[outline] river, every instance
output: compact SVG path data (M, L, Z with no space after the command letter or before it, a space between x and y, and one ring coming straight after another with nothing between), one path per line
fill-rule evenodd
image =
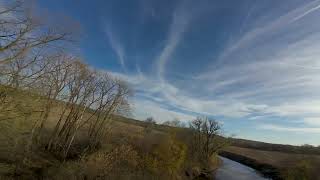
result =
M221 161L222 159L222 164L220 168L217 170L216 175L216 179L219 180L268 180L265 178L261 176L258 172L253 169L249 167L239 163L223 157L220 157Z

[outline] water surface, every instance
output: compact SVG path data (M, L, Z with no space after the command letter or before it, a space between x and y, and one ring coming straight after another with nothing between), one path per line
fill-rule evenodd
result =
M216 179L219 180L266 180L268 179L261 176L258 172L253 169L249 167L239 163L223 157L220 157L221 161L222 159L222 163L221 167L217 170L216 175Z

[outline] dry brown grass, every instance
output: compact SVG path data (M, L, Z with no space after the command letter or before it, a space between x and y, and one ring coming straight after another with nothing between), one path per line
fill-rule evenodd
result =
M273 151L265 151L246 148L242 148L233 146L229 146L226 150L227 151L245 156L252 158L260 162L262 162L279 167L287 167L295 164L300 161L304 160L308 160L318 165L320 171L320 156L318 155L312 155L296 154L292 154Z
M246 157L254 160L262 164L267 164L280 169L283 171L287 171L289 169L295 169L296 166L302 163L306 163L310 168L310 171L312 179L316 178L320 179L320 155L310 155L298 154L286 153L274 151L266 151L253 149L231 146L227 148L226 147L225 151L228 152Z

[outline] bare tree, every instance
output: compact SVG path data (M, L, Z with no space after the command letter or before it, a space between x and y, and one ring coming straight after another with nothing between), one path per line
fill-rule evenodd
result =
M208 119L207 117L198 117L197 119L193 120L190 124L190 129L192 130L193 134L192 147L193 155L197 158L203 161L207 161L210 157L224 146L224 144L217 140L218 135L220 134L221 126L218 122L212 119Z
M153 117L150 117L146 118L145 122L148 123L152 124L156 124L156 122Z
M153 128L156 124L156 122L153 117L149 117L147 118L146 118L144 122L145 122L144 125L144 132L145 134L149 134L152 130Z
M25 1L21 0L15 0L13 1L1 3L0 18L0 82L2 86L0 90L0 111L13 111L12 107L16 107L14 101L10 100L8 94L13 93L18 89L22 89L33 90L34 84L42 75L48 61L44 60L51 54L54 54L54 45L59 42L59 44L71 39L71 29L70 31L65 28L59 28L47 23L42 23L38 17L33 14L33 10L29 7Z
M18 114L25 117L25 121L29 121L29 117L34 116L30 120L33 124L30 135L29 145L37 144L40 140L46 144L46 149L59 155L65 159L81 128L85 127L87 132L89 141L88 147L92 148L96 147L107 133L109 128L108 123L114 114L127 112L130 109L128 101L131 92L128 86L122 81L113 77L107 73L97 72L73 56L66 53L60 49L56 49L56 45L68 41L71 37L70 31L45 24L31 12L23 1L16 0L16 1L6 3L4 7L0 11L0 115L4 113L7 119L9 111L14 115ZM20 99L15 97L15 93L20 95L27 94L32 96L34 102L29 105L23 104ZM44 131L45 127L48 122L49 117L53 124L49 131ZM52 117L53 109L60 109L56 115ZM40 115L35 117L36 112Z
M55 54L57 55L46 57L45 61L43 71L38 77L33 85L43 100L42 101L43 105L42 112L39 119L34 126L36 133L32 136L39 137L40 136L46 122L51 112L54 105L58 103L58 101L63 101L64 99L63 92L66 88L67 84L67 80L71 66L74 57L69 55L63 54Z
M111 117L111 115L122 110L123 108L127 108L127 98L130 94L130 91L124 82L122 82L111 77L107 74L103 74L98 87L100 88L98 92L100 93L99 103L94 113L96 115L96 119L91 123L89 131L90 147L93 148L96 146L105 135L107 131L107 127L106 126L109 121L108 121Z
M60 151L64 151L64 154L67 154L65 149L68 149L69 144L73 143L74 135L77 131L80 122L83 118L83 114L84 114L87 108L90 108L91 102L89 102L89 98L95 88L93 85L94 75L88 70L87 66L76 60L72 65L70 71L70 76L67 80L67 89L69 97L66 103L66 107L60 116L55 128L59 131L54 133L51 141L55 141L55 146L59 144ZM62 120L65 115L66 117L62 123Z
M214 143L216 136L219 135L221 128L220 124L216 121L215 120L206 118L202 124L202 132L204 136L204 140L203 149L207 159L209 159L211 155L217 151L220 148L219 145Z
M65 94L64 103L64 107L58 119L49 139L47 149L60 154L64 157L66 157L73 142L80 128L81 128L88 124L88 131L89 143L88 147L93 148L99 143L102 137L106 134L108 121L115 112L120 109L123 104L126 104L126 99L130 92L127 86L120 81L105 73L98 73L93 71L86 65L78 61L74 61L68 66L68 70L63 72L69 73L61 80L64 80L63 86L57 84L56 88L58 87L59 91L54 90L53 92L58 92L62 89ZM53 97L47 98L51 100L58 95L57 93ZM55 79L59 82L61 79ZM50 92L52 92L49 87Z
M36 48L42 48L51 44L52 43L60 41L64 41L71 37L72 32L67 32L66 29L62 30L56 27L51 27L46 24L41 22L40 19L33 14L24 1L17 0L5 5L0 13L0 65L14 61L24 56L28 53Z

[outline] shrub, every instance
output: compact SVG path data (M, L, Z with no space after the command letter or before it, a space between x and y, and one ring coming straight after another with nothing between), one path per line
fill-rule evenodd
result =
M186 154L187 148L185 144L177 140L174 134L171 134L168 139L157 145L154 151L154 155L156 159L156 163L161 173L163 173L167 172L168 174L171 178L179 176L178 175L181 171L186 158Z
M284 171L283 176L284 179L289 180L307 180L311 179L311 176L310 176L312 169L309 162L303 160L293 167L288 168Z

